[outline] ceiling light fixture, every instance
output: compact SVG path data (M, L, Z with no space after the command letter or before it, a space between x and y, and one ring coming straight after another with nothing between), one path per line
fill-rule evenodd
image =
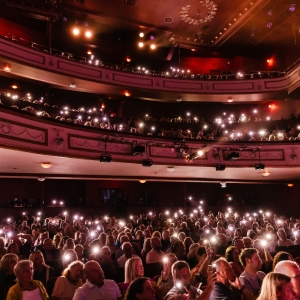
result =
M86 31L85 34L86 37L89 38L93 35L92 34L90 31Z
M8 63L3 63L3 70L6 72L11 72L11 65Z
M143 184L144 183L146 183L146 180L140 180L139 182Z
M170 167L167 167L167 171L170 172L174 172L175 170L176 169L172 166L168 166Z
M269 176L270 176L270 172L267 170L263 173L261 174L266 177Z
M41 165L42 167L47 169L50 168L51 168L51 163L49 162L44 162L46 163L41 163Z
M79 36L80 30L78 28L74 28L72 32L73 32L73 34L77 36L78 34Z
M296 10L296 4L291 4L289 8L290 11L293 12Z

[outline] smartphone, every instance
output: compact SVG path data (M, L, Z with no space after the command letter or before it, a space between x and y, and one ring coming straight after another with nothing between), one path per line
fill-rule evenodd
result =
M163 271L166 271L168 267L168 257L165 256L163 259Z
M212 263L212 272L215 273L216 271L216 264L214 263Z

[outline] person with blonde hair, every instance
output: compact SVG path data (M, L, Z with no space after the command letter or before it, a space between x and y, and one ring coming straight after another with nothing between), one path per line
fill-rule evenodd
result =
M54 288L52 294L52 299L67 300L72 300L73 297L77 288L82 286L83 284L82 280L84 264L80 261L74 261L69 264L67 268L63 271L62 276L58 277L55 283Z
M38 250L37 250L29 256L29 260L33 261L34 273L33 279L41 281L44 285L46 288L47 284L47 283L50 278L55 277L55 273L53 268L47 265L46 264L42 252Z
M265 276L264 281L263 279L261 290L257 300L294 300L298 299L291 282L291 279L287 276L283 274L279 273L275 273L271 272Z
M8 253L10 254L6 254L1 258L0 265L0 299L5 299L5 292L7 292L7 288L14 285L16 277L14 273L14 267L17 263L19 259L18 260L18 256L12 253Z
M125 278L124 283L119 283L119 287L123 296L124 296L126 292L132 281L133 281L137 278L145 276L144 275L144 269L142 261L139 257L133 257L126 261L125 268L124 273L125 271ZM162 276L162 280L161 284L158 285L155 281L151 280L152 285L155 290L156 294L159 299L163 299L163 297L168 293L169 289L168 279L170 271L169 269L161 272Z
M40 300L48 300L50 299L44 286L41 282L37 280L33 280L33 262L29 260L22 260L17 263L14 268L14 273L17 279L17 283L10 288L6 297L6 300L25 300L29 299Z

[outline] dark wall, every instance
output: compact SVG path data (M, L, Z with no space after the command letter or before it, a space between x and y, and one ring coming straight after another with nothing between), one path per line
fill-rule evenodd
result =
M187 209L199 206L199 200L204 200L206 206L215 211L222 210L229 205L234 206L239 210L243 210L243 207L251 207L252 210L263 209L270 209L280 214L285 214L291 216L300 216L300 185L296 183L293 187L289 187L285 184L239 184L227 183L227 188L221 188L220 183L195 183L147 182L143 184L131 181L116 181L97 180L93 181L73 180L47 180L41 183L37 180L31 179L0 179L0 207L7 207L10 200L16 195L21 199L25 198L32 199L32 198L40 200L44 194L45 204L50 204L52 199L65 200L67 208L76 207L78 198L82 197L86 200L85 207L96 206L99 208L91 213L100 214L107 211L115 214L115 204L104 204L101 197L101 189L120 189L122 193L126 192L129 197L128 205L129 209L128 213L133 213L137 210L147 211L149 207L159 210L165 209L165 207L179 207L184 208L184 199L186 199ZM140 190L146 190L153 193L155 200L148 203L140 202ZM127 204L120 209L126 214ZM227 197L233 197L230 202ZM192 196L192 200L187 199Z

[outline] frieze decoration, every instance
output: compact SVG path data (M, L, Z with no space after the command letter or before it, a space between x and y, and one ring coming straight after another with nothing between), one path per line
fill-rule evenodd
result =
M83 136L68 134L69 146L69 150L84 151L99 153L106 151L112 154L128 155L132 155L132 143L122 140L107 140L106 135L102 135L99 139L93 138L88 138Z
M293 161L297 159L297 154L294 152L299 148L297 147L290 147L289 149L291 150L290 157L291 160Z
M56 133L56 136L53 141L53 144L58 147L62 146L64 143L64 139L59 135L63 132L65 131L62 129L56 128L52 128L50 129Z
M48 144L48 133L47 129L44 129L27 125L22 123L15 122L0 118L0 136L5 138L12 139L24 142L46 145Z
M222 151L222 155L225 160L226 156L227 158L229 153L233 151L237 151L239 154L239 161L246 161L250 160L252 161L257 160L258 162L259 158L259 152L260 152L260 160L265 161L284 161L285 159L284 149L260 149L260 151L257 151L244 150L240 151L233 148L224 149L223 147Z

